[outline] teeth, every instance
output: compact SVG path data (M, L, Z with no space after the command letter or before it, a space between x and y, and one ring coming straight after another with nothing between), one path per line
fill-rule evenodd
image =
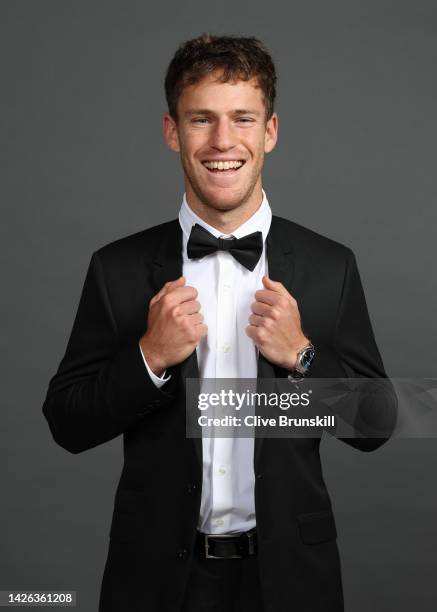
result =
M225 162L219 161L220 162L214 161L210 161L212 162L206 161L208 162L203 162L203 165L210 169L227 170L232 169L236 169L242 166L243 165L243 161L223 161Z

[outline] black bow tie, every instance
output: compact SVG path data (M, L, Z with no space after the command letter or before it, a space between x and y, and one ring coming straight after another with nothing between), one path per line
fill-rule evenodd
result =
M212 234L199 224L195 224L192 228L187 246L187 254L189 259L196 259L215 252L219 250L229 251L237 261L251 271L254 269L263 251L263 245L262 232L258 231L241 238L226 239L216 238Z

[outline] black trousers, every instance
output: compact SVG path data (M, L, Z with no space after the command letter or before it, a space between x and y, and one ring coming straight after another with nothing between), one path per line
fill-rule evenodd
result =
M250 556L240 559L202 559L195 555L193 560L191 572L185 593L181 612L264 612L258 566L258 556Z

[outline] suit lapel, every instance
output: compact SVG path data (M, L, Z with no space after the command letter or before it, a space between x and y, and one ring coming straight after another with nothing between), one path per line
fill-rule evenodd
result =
M283 227L281 218L273 215L270 229L266 241L266 246L268 266L268 277L275 281L280 281L289 292L293 293L292 287L294 272L294 260L292 247L287 243L290 239L290 235L283 235L281 228ZM277 378L277 372L275 366L259 352L258 357L258 370L257 374L258 384L262 378ZM255 437L254 465L255 471L257 471L264 439L260 437Z
M182 275L183 271L182 248L183 244L182 231L178 218L168 223L168 228L163 234L160 246L155 256L153 263L152 281L154 288L156 294L166 282L177 279ZM186 378L199 379L199 372L196 349L184 361L177 366L169 368L172 375L178 377L181 381L183 385L183 397L186 397ZM201 467L203 462L202 451L202 442L201 438L192 438L199 464Z
M178 219L169 222L163 234L161 242L153 262L152 282L156 294L167 281L174 280L181 276L183 271L182 248L182 231ZM290 239L290 234L283 233L282 219L273 215L270 229L266 241L266 245L269 277L282 283L290 293L294 293L292 286L294 270L294 262L292 248L287 244ZM182 363L171 368L172 375L178 376L183 384L183 391L185 396L187 378L200 379L196 349ZM270 362L259 352L257 378L276 378L275 366ZM259 460L263 442L263 438L255 438L255 447L254 464L256 470ZM192 438L200 467L203 463L201 438Z

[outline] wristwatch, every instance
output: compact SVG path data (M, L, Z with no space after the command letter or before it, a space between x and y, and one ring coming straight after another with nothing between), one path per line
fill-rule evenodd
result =
M299 380L305 377L314 359L316 353L314 345L311 342L298 352L297 357L296 364L294 368L288 375L288 379L293 380Z

